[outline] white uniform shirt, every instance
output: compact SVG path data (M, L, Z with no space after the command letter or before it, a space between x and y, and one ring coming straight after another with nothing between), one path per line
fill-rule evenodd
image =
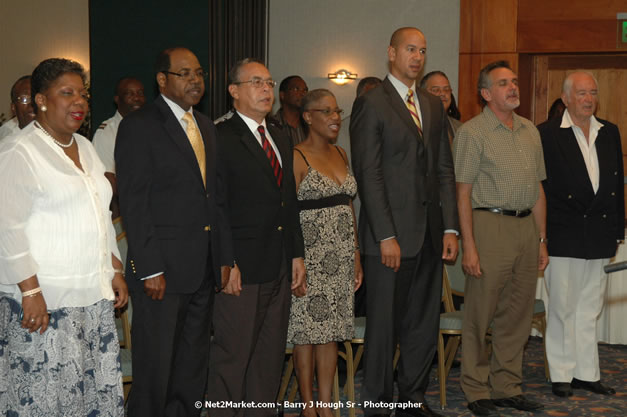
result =
M114 295L111 284L113 277L112 254L120 259L109 209L112 192L110 184L104 176L105 169L89 141L76 133L74 136L79 148L80 159L84 172L77 168L74 163L51 139L32 123L19 134L0 142L0 244L0 290L21 302L21 291L16 284L36 274L49 311L64 307L82 307L91 305L103 299L114 300Z
M16 117L10 119L0 126L0 140L13 134L20 131L19 125Z
M93 145L97 153L105 167L105 171L108 172L115 173L115 169L114 152L116 137L119 125L122 119L121 115L117 110L113 117L103 121L95 133L93 139Z

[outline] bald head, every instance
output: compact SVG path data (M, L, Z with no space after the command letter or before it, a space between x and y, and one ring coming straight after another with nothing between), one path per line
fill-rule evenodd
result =
M410 33L415 31L420 33L424 39L424 34L419 29L412 27L404 27L396 30L392 35L390 41L390 46L397 48L402 42L406 34Z

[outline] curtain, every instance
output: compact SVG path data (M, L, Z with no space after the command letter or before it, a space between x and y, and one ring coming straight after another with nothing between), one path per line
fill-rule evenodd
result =
M215 119L221 116L231 109L231 99L227 90L228 84L227 78L229 69L238 61L245 58L255 58L266 63L267 21L268 0L211 0L210 4L209 57L209 63L206 93L209 99L209 117Z

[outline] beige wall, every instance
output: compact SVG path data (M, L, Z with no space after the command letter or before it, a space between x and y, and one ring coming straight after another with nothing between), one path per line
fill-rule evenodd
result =
M427 61L425 72L438 69L448 73L453 89L457 92L459 36L459 0L314 0L303 1L287 0L270 0L268 62L273 78L279 82L288 75L297 74L302 76L310 88L328 88L337 96L339 106L346 110L345 116L349 116L358 80L342 86L335 85L326 78L327 73L343 68L358 74L360 78L367 76L384 77L387 73L387 58L386 51L391 34L396 28L404 26L416 26L425 33L427 40ZM274 110L278 109L278 96ZM278 87L274 90L278 95Z
M44 59L52 57L63 57L73 59L84 65L86 70L89 70L89 25L87 0L35 0L31 1L15 0L0 0L0 113L4 113L8 119L10 115L10 89L15 80L24 74L30 74L36 65Z

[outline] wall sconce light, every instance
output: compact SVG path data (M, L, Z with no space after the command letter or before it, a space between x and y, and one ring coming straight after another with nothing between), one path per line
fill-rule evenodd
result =
M334 83L339 85L343 85L353 80L357 79L358 74L354 74L344 69L340 69L333 73L328 73L328 78Z

